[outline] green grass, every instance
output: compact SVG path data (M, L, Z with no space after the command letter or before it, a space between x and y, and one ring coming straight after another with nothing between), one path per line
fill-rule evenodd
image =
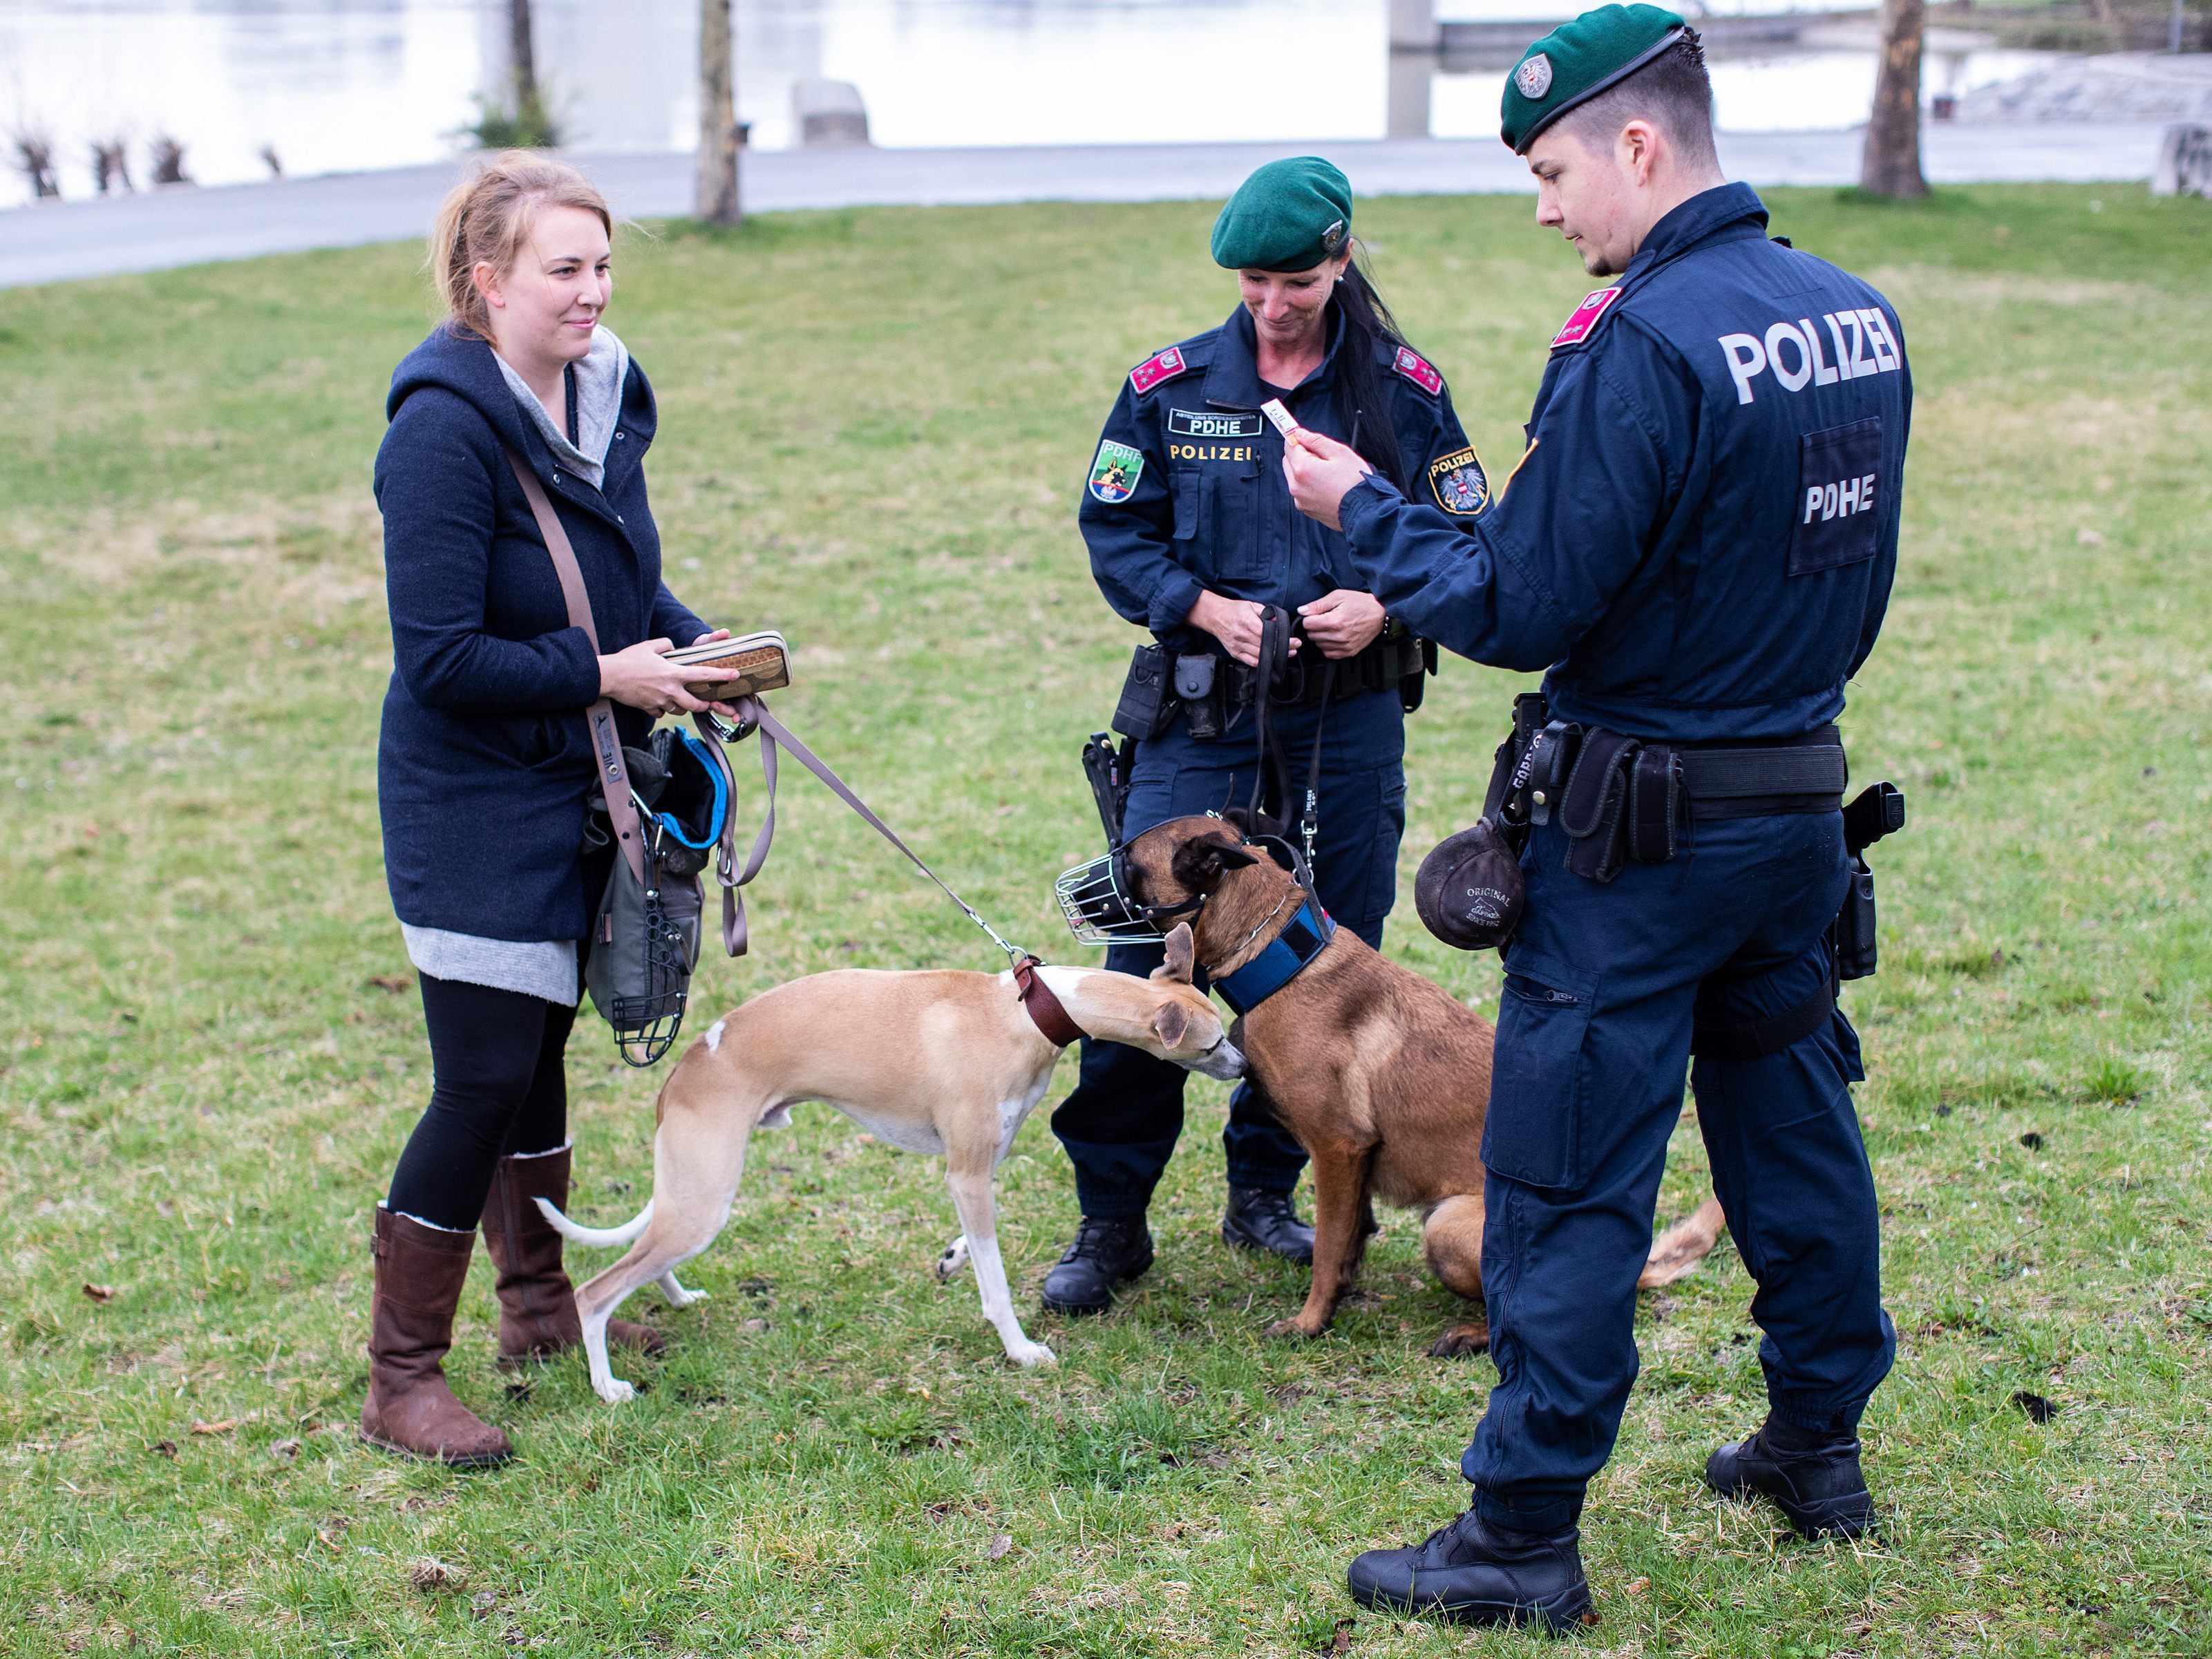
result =
M635 1404L603 1407L573 1362L510 1395L491 1370L489 1284L471 1283L453 1375L522 1448L503 1471L460 1478L360 1447L369 1210L428 1087L422 1028L380 872L372 757L389 655L368 475L387 372L427 323L412 248L336 252L12 294L0 326L0 1625L17 1653L1069 1655L1535 1652L1536 1644L1352 1616L1340 1571L1355 1547L1420 1536L1462 1503L1455 1463L1492 1371L1421 1353L1453 1304L1425 1279L1407 1218L1388 1217L1359 1299L1310 1347L1262 1341L1304 1281L1218 1244L1220 1087L1202 1082L1155 1216L1161 1263L1113 1317L1030 1327L1063 1358L1050 1375L1008 1369L965 1279L939 1288L927 1268L955 1227L937 1163L892 1153L821 1108L761 1148L726 1232L691 1271L714 1300L658 1319L675 1341ZM1871 1062L1860 1101L1881 1185L1899 1364L1867 1423L1882 1545L1801 1547L1767 1510L1717 1504L1696 1480L1707 1447L1761 1413L1747 1275L1728 1249L1639 1315L1644 1371L1584 1533L1602 1620L1577 1646L1617 1655L2187 1654L2212 1650L2212 1297L2206 892L2212 649L2212 208L2117 187L1949 191L1916 208L1781 191L1776 228L1879 282L1904 316L1920 390L1897 603L1846 721L1856 776L1905 785L1913 823L1880 852L1885 971L1846 993ZM710 617L788 630L799 653L783 712L1003 928L1066 960L1048 880L1097 841L1075 751L1109 709L1131 636L1094 596L1072 515L1100 416L1128 365L1230 308L1196 205L823 213L628 246L613 321L657 379L665 433L651 465L674 585ZM1427 198L1362 206L1380 277L1494 469L1510 465L1547 337L1588 283L1517 200ZM708 1005L834 964L994 966L968 925L794 768L780 843L756 901L756 956L702 971ZM1472 813L1517 678L1454 662L1412 726L1407 865ZM570 1052L583 1212L626 1217L647 1184L652 1079L622 1070L589 1018ZM1040 1113L1002 1174L1006 1251L1025 1301L1073 1220L1069 1178ZM1392 951L1486 1008L1498 970L1429 941L1402 906ZM1703 1153L1686 1125L1662 1210L1699 1197ZM102 641L152 627L162 638L116 661Z

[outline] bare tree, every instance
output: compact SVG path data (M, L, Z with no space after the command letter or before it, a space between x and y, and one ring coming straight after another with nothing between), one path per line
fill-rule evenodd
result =
M13 134L13 143L17 154L18 167L36 199L58 198L60 193L56 173L52 142L43 132L24 130Z
M159 134L153 140L150 146L152 179L155 185L187 185L195 183L185 171L185 151L181 143L169 135Z
M95 187L100 195L131 192L136 189L129 174L125 141L120 135L112 138L93 141L90 150Z
M740 133L735 117L733 81L732 0L700 0L700 125L696 166L696 217L705 222L731 226L741 221L738 170Z
M510 70L514 105L518 113L542 106L535 66L532 0L509 0Z
M1870 193L1890 198L1923 198L1929 193L1920 164L1920 95L1924 21L1924 0L1884 0L1882 52L1863 159L1862 187Z

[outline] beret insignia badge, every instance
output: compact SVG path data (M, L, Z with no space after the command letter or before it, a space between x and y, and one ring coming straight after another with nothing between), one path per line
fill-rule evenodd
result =
M1539 52L1518 64L1514 76L1516 85L1524 96L1532 100L1542 100L1553 83L1553 68L1547 54Z
M1344 220L1339 219L1333 222L1322 234L1321 244L1325 252L1333 258L1342 247L1346 239Z

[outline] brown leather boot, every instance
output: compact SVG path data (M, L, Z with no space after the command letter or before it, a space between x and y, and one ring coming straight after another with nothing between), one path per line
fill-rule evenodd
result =
M548 1152L502 1158L498 1164L481 1221L489 1251L498 1269L497 1292L501 1310L498 1364L509 1369L553 1356L581 1342L581 1329L573 1287L562 1265L563 1239L532 1200L541 1196L566 1214L570 1181L571 1148L565 1146ZM610 1318L607 1333L609 1344L659 1356L666 1346L660 1334L648 1327Z
M379 1205L374 1212L374 1288L369 1344L370 1380L360 1429L365 1441L382 1448L465 1468L506 1462L514 1454L502 1431L483 1422L457 1400L443 1376L441 1361L450 1347L453 1316L474 1245L474 1236L427 1225Z

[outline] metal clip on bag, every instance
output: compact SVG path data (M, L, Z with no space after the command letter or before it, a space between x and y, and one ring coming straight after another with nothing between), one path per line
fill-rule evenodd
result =
M619 1056L632 1066L651 1066L667 1052L679 1032L699 952L703 890L699 876L708 847L716 848L726 869L732 858L731 774L715 729L702 717L700 738L657 732L651 752L639 757L661 774L651 782L655 804L647 804L635 789L609 700L602 697L586 709L602 802L619 853L592 927L584 976L594 1006L612 1027ZM574 549L539 482L520 455L510 450L507 458L531 507L557 574L570 621L599 650L595 623Z

